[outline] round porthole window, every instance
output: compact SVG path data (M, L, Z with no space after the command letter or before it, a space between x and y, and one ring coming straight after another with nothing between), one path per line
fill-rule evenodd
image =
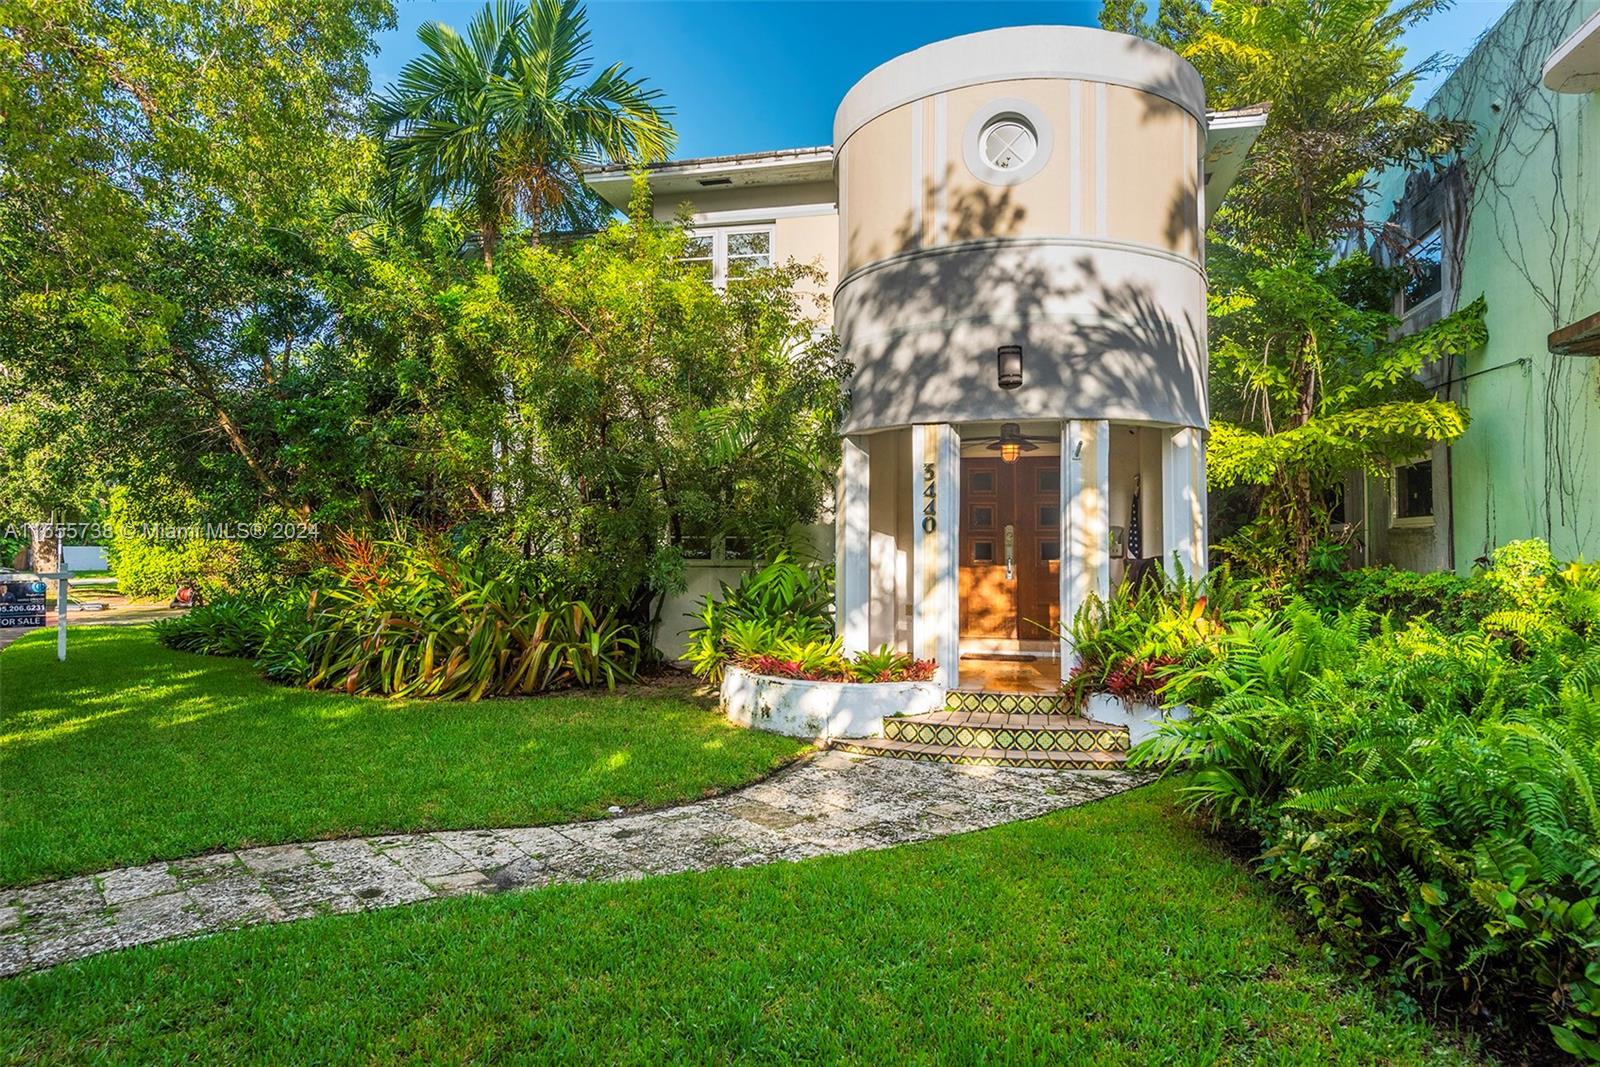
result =
M1020 99L992 100L975 113L966 128L963 143L963 155L968 167L975 176L990 184L1006 186L1019 183L1038 173L1048 161L1052 145L1050 129L1040 109L1030 102Z
M999 117L987 123L980 136L980 150L984 162L997 170L1014 171L1031 162L1038 150L1037 135L1031 126L1021 117L1008 115Z

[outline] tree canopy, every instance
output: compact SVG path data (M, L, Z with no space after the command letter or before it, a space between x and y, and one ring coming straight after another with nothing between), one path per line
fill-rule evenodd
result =
M1213 491L1246 490L1250 519L1220 547L1250 567L1270 572L1307 568L1317 541L1329 535L1325 494L1351 470L1387 478L1391 465L1457 439L1467 426L1467 412L1422 387L1416 377L1427 367L1452 364L1486 342L1483 300L1470 301L1453 315L1414 336L1390 340L1402 323L1390 312L1409 265L1395 249L1382 248L1376 260L1366 254L1365 216L1375 173L1389 167L1431 165L1459 149L1470 132L1463 124L1427 113L1409 103L1417 81L1438 59L1408 65L1400 37L1413 24L1446 8L1448 0L1162 0L1154 21L1144 0L1105 0L1102 25L1147 37L1180 53L1200 70L1213 109L1268 105L1268 121L1211 226L1209 244L1212 431L1207 469Z
M424 205L440 202L467 213L476 223L484 259L490 264L508 220L526 217L534 240L548 227L569 230L589 228L610 212L583 183L581 166L598 162L646 162L665 158L675 140L660 89L649 88L626 67L615 63L594 74L585 8L568 0L535 0L530 8L510 0L495 0L471 20L465 37L440 22L424 23L417 35L427 51L407 64L395 84L375 99L372 117L398 188Z

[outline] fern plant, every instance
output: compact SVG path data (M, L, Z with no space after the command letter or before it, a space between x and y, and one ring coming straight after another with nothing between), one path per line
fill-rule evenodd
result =
M1235 619L1169 670L1162 696L1189 705L1190 719L1166 724L1131 755L1132 763L1184 775L1183 794L1192 809L1257 842L1260 871L1291 892L1330 946L1361 967L1473 1012L1544 1021L1563 1050L1590 1059L1600 1054L1600 748L1600 651L1593 628L1600 577L1588 563L1558 565L1543 547L1518 543L1500 549L1465 591L1485 611L1458 632L1445 632L1423 616L1405 620L1360 606L1327 614L1300 597L1259 617Z

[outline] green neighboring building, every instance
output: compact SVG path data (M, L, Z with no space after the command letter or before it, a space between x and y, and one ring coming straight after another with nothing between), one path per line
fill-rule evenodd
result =
M1476 131L1471 147L1448 167L1381 175L1371 220L1382 226L1378 253L1404 257L1413 274L1395 306L1409 332L1483 295L1488 301L1489 344L1472 358L1430 368L1424 382L1471 411L1471 426L1461 440L1396 469L1392 482L1359 478L1346 489L1346 515L1368 520L1356 533L1369 561L1422 570L1466 570L1495 547L1518 538L1546 538L1559 556L1600 557L1600 0L1518 0L1430 99L1427 109L1469 121Z

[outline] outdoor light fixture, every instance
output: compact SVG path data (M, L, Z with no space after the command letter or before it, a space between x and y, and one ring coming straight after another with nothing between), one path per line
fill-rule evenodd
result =
M1013 344L999 346L997 350L997 364L998 384L1001 389L1010 390L1019 388L1023 382L1022 359L1022 346Z
M1034 441L1054 439L1043 437L1036 437L1022 433L1018 423L1003 423L999 437L968 437L963 440L972 443L987 442L986 446L989 451L998 452L1002 461L1009 464L1016 462L1022 453L1037 451L1039 446Z
M1015 423L1007 423L1002 426L1001 436L993 447L997 447L1003 463L1015 463L1022 452L1035 450L1037 448L1021 434L1019 425Z

